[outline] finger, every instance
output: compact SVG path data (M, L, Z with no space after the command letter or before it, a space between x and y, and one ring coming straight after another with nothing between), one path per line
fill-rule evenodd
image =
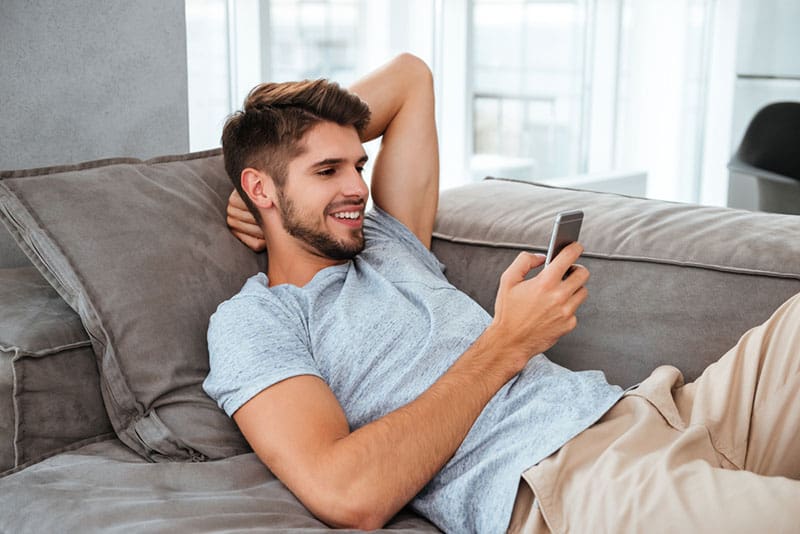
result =
M266 245L265 240L256 238L249 235L245 234L235 231L231 232L249 248L257 252L265 249Z
M236 218L241 219L247 222L254 223L256 222L254 215L247 209L241 209L229 204L227 210L227 214L232 217Z
M245 222L239 219L228 217L226 221L228 225L232 230L234 229L254 237L261 239L263 239L264 236L262 228L258 225Z
M578 264L574 264L567 270L572 269L572 271L567 273L565 280L564 278L563 286L568 295L575 292L587 283L590 277L590 273L588 269L582 265Z
M545 260L545 256L526 252L520 252L513 262L509 266L501 276L500 280L501 286L518 283L524 280L526 275L533 269L543 264Z
M588 290L582 286L575 293L571 295L567 301L567 306L569 310L571 310L572 314L575 314L577 310L585 301L588 297Z
M559 278L563 278L566 272L578 259L584 250L582 245L578 242L574 242L562 249L556 257L551 262L548 266L547 271L551 272L553 276L559 276Z
M229 197L229 204L236 207L240 209L246 209L247 207L236 189L234 189Z

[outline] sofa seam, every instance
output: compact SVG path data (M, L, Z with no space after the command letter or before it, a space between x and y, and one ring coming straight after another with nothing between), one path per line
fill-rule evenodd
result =
M764 276L783 279L800 280L800 275L793 273L785 273L774 271L759 270L696 262L671 260L647 256L632 256L617 254L608 254L589 251L585 251L581 256L592 258L614 261L627 261L643 263L649 263L686 268L694 268L726 273L759 276ZM518 250L547 251L546 247L541 247L524 244L505 242L493 242L468 238L463 238L439 232L433 231L433 237L440 240L456 244L472 246Z
M541 187L553 190L563 190L596 194L613 197L618 197L637 200L670 204L676 206L685 206L708 207L701 204L681 202L677 201L656 199L621 193L617 193L605 191L598 191L574 187L564 186L560 186L539 182L510 178L487 176L482 181L489 181L515 183L537 187Z
M14 467L0 472L0 479L28 468L45 460L63 453L74 451L84 446L111 440L117 437L113 431L101 434L77 441L63 447L38 456Z
M18 390L22 378L18 376L19 372L18 366L12 364L11 368L12 374L12 382L11 401L14 420L13 421L14 425L13 440L12 446L14 457L14 467L18 466L22 452L19 445L24 438L24 431L20 430L21 425L22 415L19 400L20 396ZM0 473L0 479L4 474Z
M221 148L216 148L181 154L172 154L145 159L122 156L90 160L68 165L62 165L35 167L19 169L0 170L0 179L27 178L93 169L116 165L133 164L143 164L148 165L176 161L188 161L221 155Z
M39 350L35 351L28 350L16 345L0 345L0 351L14 351L16 354L12 357L12 361L17 361L26 357L40 357L78 348L91 347L91 341L87 339L79 341Z
M55 174L80 171L88 169L92 169L122 164L133 164L142 163L142 159L127 157L112 157L86 161L70 165L37 167L15 170L0 170L0 180L6 179L23 178L30 178Z

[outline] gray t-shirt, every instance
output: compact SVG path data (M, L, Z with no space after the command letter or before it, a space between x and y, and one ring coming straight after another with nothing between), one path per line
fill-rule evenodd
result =
M491 323L491 317L482 307L446 281L443 266L402 223L376 207L364 218L365 248L354 260L321 270L304 288L286 284L269 288L266 275L260 272L249 279L238 294L220 305L211 318L208 334L211 372L203 384L206 391L230 415L265 388L295 375L315 375L326 381L343 408L352 431L414 400L437 380ZM544 458L599 419L623 395L620 387L609 385L601 372L571 372L538 354L490 400L457 451L436 477L412 500L412 507L446 532L501 533L507 528L521 473Z

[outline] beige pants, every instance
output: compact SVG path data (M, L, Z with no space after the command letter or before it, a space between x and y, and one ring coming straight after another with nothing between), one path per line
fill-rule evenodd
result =
M636 533L675 532L756 533L800 532L800 294L783 304L766 323L747 332L733 349L712 365L693 383L684 385L681 373L672 366L659 367L636 389L627 393L603 418L552 455L523 474L508 532Z

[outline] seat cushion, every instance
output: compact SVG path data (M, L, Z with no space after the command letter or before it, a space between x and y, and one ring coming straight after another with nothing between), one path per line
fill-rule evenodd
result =
M100 396L99 377L89 338L76 314L37 271L32 267L0 269L0 388L0 475L25 467L56 453L95 440L108 439L114 435Z
M209 318L218 304L238 292L246 279L264 267L265 255L256 255L235 238L226 227L225 208L233 186L224 171L219 150L151 160L105 160L73 166L0 173L0 218L31 261L79 316L88 333L97 361L104 404L115 431L123 442L151 461L221 458L250 450L235 425L202 390L201 384L208 371L206 332Z
M330 529L311 514L283 484L251 453L212 462L155 464L146 462L115 439L59 455L0 481L0 531L20 534L50 532L178 532L205 533L218 532L299 533L325 533ZM403 510L381 532L408 533L439 532L432 524L409 510Z

